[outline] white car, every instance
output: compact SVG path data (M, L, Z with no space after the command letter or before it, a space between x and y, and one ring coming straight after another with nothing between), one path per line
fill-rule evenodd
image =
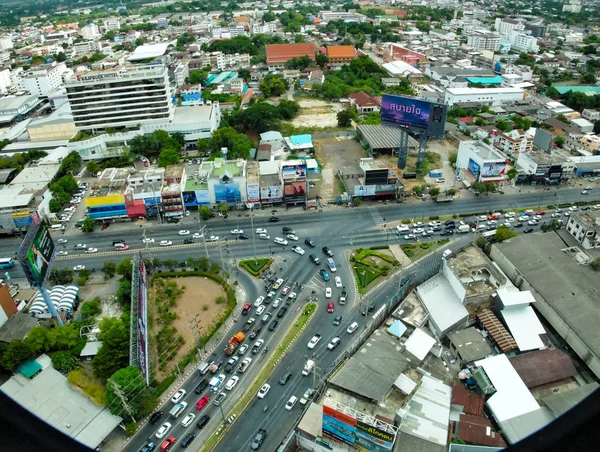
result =
M266 307L266 305L262 304L264 305L259 306L256 311L255 314L255 315L259 316L260 315L265 311Z
M192 238L197 239L199 239L203 237L203 234L201 233L194 233L192 237Z
M513 212L507 212L506 214L505 212L505 217L514 217L515 215L515 213Z
M413 233L415 234L419 234L423 232L425 230L422 228L414 228Z
M560 213L552 213L551 216L552 218L556 218L561 216Z
M188 230L181 230L177 233L181 236L185 236L190 235L190 231Z
M329 350L333 350L340 342L340 338L339 336L335 336L328 345L327 347Z
M240 346L237 353L239 354L237 355L244 355L249 348L250 347L249 344L244 344Z
M261 306L265 298L264 296L260 296L255 300L254 305L254 307L258 307Z
M325 290L325 297L327 298L331 298L332 294L332 289L329 287L328 286Z
M308 344L308 348L310 349L314 349L314 347L318 344L321 339L321 335L319 334L315 334L311 339Z
M404 237L405 240L410 240L415 239L416 236L413 234L406 234Z
M588 195L589 193L589 191L585 190L584 190L580 193L583 195Z
M86 253L91 254L99 252L97 248L88 248L86 251Z
M83 265L76 265L78 266L74 266L73 269L75 271L80 271L85 270L85 266Z
M274 243L279 244L284 246L288 245L288 241L282 238L278 237L277 236L274 240Z
M534 219L535 220L532 220L528 221L528 225L533 226L538 224L538 221Z
M66 239L61 239L63 238L57 240L59 241L56 241L60 244L64 244L68 242L68 240Z
M564 216L567 217L571 216L570 215L570 213L568 212L564 212Z
M293 396L292 395L286 404L285 407L286 410L291 411L297 402L298 401L297 397Z
M210 236L207 240L207 242L214 242L220 240L220 237L218 236Z
M586 186L585 185L584 190L592 190L592 187L590 186Z
M269 391L271 387L270 386L269 384L265 383L261 388L258 393L257 396L258 398L263 399Z
M235 387L239 380L239 377L237 376L233 376L227 383L225 386L225 389L230 391Z
M146 244L147 243L154 243L154 238L144 238L143 237L142 242Z
M293 252L297 253L299 255L304 255L305 253L305 252L301 247L297 246L292 246L291 248Z
M259 239L268 240L270 239L270 235L263 233L262 232L259 236Z
M354 322L348 327L347 332L349 334L353 334L351 333L355 332L358 327L358 323L356 322Z
M160 246L170 246L172 245L172 241L164 240L163 239L160 243Z
M184 389L179 389L174 395L171 400L172 403L176 404L183 399L186 394L186 390Z
M273 303L272 306L272 308L277 308L281 304L282 300L281 298L276 298Z
M192 424L195 418L195 414L191 413L185 416L186 417L182 420L181 424L183 427L187 427Z
M518 221L521 222L529 221L530 219L531 218L527 215L523 215L519 217Z
M337 288L342 288L342 282L340 277L338 276L336 276L335 279L335 284Z
M171 428L171 424L169 422L165 422L159 429L155 434L156 438L161 439L163 438L170 429Z
M538 221L542 220L542 216L540 215L535 215L533 218L533 219Z
M485 221L487 220L487 216L486 215L483 215L479 216L478 220L481 221Z
M273 286L274 291L275 290L279 289L284 282L284 279L280 278L278 278Z
M67 251L59 251L58 250L57 255L61 256L65 256L69 254L68 253Z
M424 226L423 222L422 222L418 221L420 222L415 222L413 226L414 227L420 227Z
M299 239L296 235L292 234L288 234L286 237L291 240L294 241L298 241Z
M244 234L242 233L245 232L241 229L233 229L232 231L231 229L231 234L234 235Z
M576 206L571 206L567 209L570 211L574 211L578 210L578 207Z
M600 210L600 204L594 205L594 210Z
M267 232L267 230L263 228L257 228L255 232L257 234L266 234Z
M427 224L432 227L441 225L441 222L439 221L432 221Z
M511 223L515 221L514 217L510 216L506 216L505 218L505 222L507 223Z
M78 244L74 246L74 249L81 250L85 250L87 249L87 245L85 244Z

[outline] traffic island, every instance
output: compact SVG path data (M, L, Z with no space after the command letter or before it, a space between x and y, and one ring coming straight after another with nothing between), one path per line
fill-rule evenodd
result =
M259 258L253 259L243 260L239 262L239 266L244 269L253 276L258 277L272 265L273 259L269 258Z
M206 452L213 451L229 429L232 424L238 420L243 412L256 396L258 391L273 372L283 357L308 324L312 319L318 307L316 303L308 303L298 315L280 343L273 352L264 366L230 412L226 416L227 421L222 423L204 445L200 451Z
M369 248L358 248L351 253L349 260L356 280L359 293L364 294L376 283L378 279L384 278L397 267L400 265L393 255L388 246L378 246Z
M433 252L438 248L450 242L450 239L445 239L441 240L426 242L421 242L405 244L402 244L401 247L406 256L411 259L412 262L416 262L416 261Z

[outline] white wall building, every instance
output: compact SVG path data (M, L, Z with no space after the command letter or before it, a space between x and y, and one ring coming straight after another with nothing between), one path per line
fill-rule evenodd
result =
M467 42L469 46L476 50L481 51L485 50L498 51L500 47L501 36L499 34L487 31L482 31L478 30L473 32L473 34L469 36Z
M578 212L573 212L570 217L566 227L568 232L586 249L600 248L600 212L596 211L580 211Z
M72 50L75 58L78 58L85 55L90 54L97 52L102 52L102 46L100 41L85 41L83 42L77 43L72 46Z
M120 29L120 22L119 18L108 18L104 20L104 25L103 27L105 31L118 30Z
M174 70L175 86L179 87L185 84L185 80L189 75L189 61L183 61L178 63Z
M514 129L509 132L501 133L497 136L495 141L497 142L498 146L505 154L509 155L515 153L519 153L531 151L533 148L533 138L529 136L521 129Z
M5 50L9 50L13 49L13 41L11 36L7 35L2 35L4 36L0 36L0 49Z
M476 182L492 182L496 183L504 181L506 169L506 157L491 146L486 144L481 141L461 141L458 151L456 166L463 174L467 174L469 178Z
M9 91L8 90L11 85L11 79L10 75L11 73L9 69L0 69L0 94L5 94Z
M524 23L518 20L503 18L495 18L495 28L497 32L501 35L510 35L514 31L523 32L525 29Z
M40 97L46 97L62 85L65 76L68 76L73 73L71 69L67 68L64 62L38 66L21 74L20 87L23 90L28 91L33 95Z
M99 38L101 34L97 25L93 23L91 23L86 25L80 29L80 32L83 38L86 39L91 40Z
M522 101L524 98L524 90L516 88L447 88L444 97L444 102L450 106L457 103L468 102L478 103L482 105L499 105L507 103Z
M596 110L586 109L584 109L582 113L583 118L584 118L590 121L596 121L600 119L600 111Z
M539 52L538 38L522 33L524 32L513 31L511 35L511 49L521 52L531 52L535 53Z

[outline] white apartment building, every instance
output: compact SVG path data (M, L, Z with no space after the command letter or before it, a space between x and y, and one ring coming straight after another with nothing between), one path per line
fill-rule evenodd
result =
M566 227L568 232L586 249L600 248L600 211L572 212Z
M158 64L127 64L103 70L76 73L66 81L67 94L77 128L86 131L95 131L118 127L135 127L142 124L172 120L174 114L167 68L163 61L159 61Z
M189 75L189 61L183 61L178 63L174 70L175 86L179 87L185 84L185 80Z
M447 88L444 97L444 102L451 107L453 105L457 103L472 102L489 106L521 101L524 99L524 90L516 88Z
M64 62L59 63L54 63L35 67L22 73L19 86L20 89L27 91L38 97L46 97L63 84L64 77L74 73L71 69L67 68Z
M341 20L346 21L350 21L365 22L368 20L368 16L358 13L354 12L338 11L320 11L319 15L323 21L327 22Z
M104 25L103 27L105 31L118 30L120 29L120 19L118 18L108 18L104 20Z
M83 38L86 39L91 40L99 38L101 35L99 29L97 25L93 23L91 23L86 25L80 29L80 32Z
M511 49L521 52L531 52L535 53L539 52L538 38L528 35L524 34L523 32L513 31L510 36L511 36Z
M495 18L495 30L501 35L510 35L513 31L524 32L525 28L524 23L518 20L511 19L505 18Z
M11 85L11 79L10 74L11 76L10 70L6 68L7 69L0 69L0 94L4 94L3 95L7 94L8 90Z
M495 143L496 147L506 154L509 155L518 152L527 152L533 150L533 137L529 137L522 129L515 129L511 131L499 134L496 138Z
M584 109L582 113L583 118L594 122L600 119L600 111L596 110L588 109Z
M0 36L0 49L5 50L9 50L13 49L13 41L11 36L7 35L2 35L4 36Z
M576 14L581 12L582 6L582 0L569 0L569 4L567 5L563 5L562 12L569 12L574 13Z
M476 50L481 51L485 50L498 51L500 47L501 36L497 33L486 31L476 30L467 38L467 42L469 46Z
M79 57L97 52L102 52L102 46L100 41L83 41L85 42L76 43L72 47L73 54L75 58L79 58Z

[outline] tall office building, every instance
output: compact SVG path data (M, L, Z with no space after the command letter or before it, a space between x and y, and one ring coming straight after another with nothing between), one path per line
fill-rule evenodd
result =
M154 63L124 64L105 69L76 73L66 81L67 94L76 126L79 130L99 132L107 128L134 127L154 122L163 123L173 119L174 111L166 64L160 59Z

